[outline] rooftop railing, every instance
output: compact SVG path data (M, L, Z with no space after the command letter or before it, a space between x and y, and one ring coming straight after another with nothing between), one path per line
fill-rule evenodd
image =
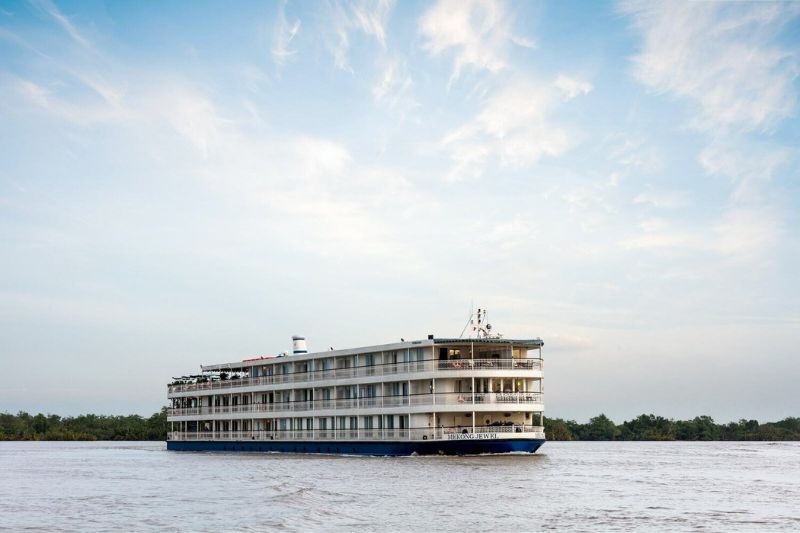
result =
M518 438L545 439L543 426L519 425L492 426L406 429L339 429L287 430L192 432L169 432L167 440L174 441L231 441L235 442L252 441L373 441L388 440L452 440L471 439L480 440Z
M338 379L424 372L451 372L467 370L542 370L542 359L456 359L454 360L429 360L329 369L324 369L266 376L226 379L195 383L168 385L168 393L195 391L222 390L242 387L291 383L299 383Z
M170 408L167 416L191 416L242 413L267 413L309 411L339 409L361 409L429 405L469 406L492 404L504 409L514 405L542 404L542 393L517 392L513 393L447 393L421 394L406 396L385 396L285 402L269 403L257 403L233 406L215 406L180 408Z

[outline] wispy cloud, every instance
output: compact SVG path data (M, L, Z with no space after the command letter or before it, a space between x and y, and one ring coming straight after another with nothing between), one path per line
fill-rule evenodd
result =
M111 125L123 128L135 125L157 128L166 127L178 134L199 151L203 158L208 158L209 152L224 134L224 130L230 122L221 116L210 99L179 78L167 79L140 74L139 85L133 93L122 97L119 90L112 85L100 86L87 82L88 86L102 96L101 100L88 101L65 94L61 94L30 80L17 79L14 85L15 92L4 96L11 98L14 93L26 104L32 104L35 109L59 120L64 120L82 127L90 127L102 125Z
M789 149L752 141L746 142L740 139L714 141L701 152L698 159L703 169L710 175L719 175L727 177L735 188L731 196L736 202L752 204L763 200L763 188L769 183L776 171L791 159L793 153Z
M225 129L230 121L222 117L211 100L201 93L181 85L168 82L160 86L157 94L151 94L147 97L146 105L139 108L147 114L147 118L164 120L179 134L197 148L205 159L209 158L209 153L213 146L220 142L222 136L226 134Z
M457 181L481 176L490 158L495 158L500 165L516 167L532 164L544 156L556 156L565 152L571 145L573 141L567 129L552 120L552 116L559 107L579 94L584 94L592 89L590 84L561 76L552 83L541 83L526 81L513 83L486 99L482 109L474 119L448 134L441 143L455 164L447 177L447 181Z
M659 191L657 192L643 192L636 195L633 200L633 204L644 204L663 209L674 209L683 207L689 204L689 199L687 193L680 191Z
M12 90L3 96L11 101L20 100L27 104L32 104L37 109L55 117L83 126L112 121L126 120L130 118L130 111L122 106L112 105L106 100L99 102L78 102L60 95L48 87L30 80L17 78L10 87Z
M388 109L400 111L404 116L419 105L412 95L413 81L409 73L405 62L396 58L385 61L378 80L372 90L373 97L376 103L385 105Z
M630 15L634 26L643 38L642 50L633 57L635 75L641 82L657 91L685 98L697 105L700 113L691 122L695 127L705 130L725 129L734 131L767 130L792 113L796 102L794 83L800 71L797 50L787 49L779 43L778 36L789 20L800 14L800 4L785 3L705 2L648 2L639 0L621 3L621 10Z
M352 71L349 61L348 54L350 47L351 33L356 31L375 38L382 48L386 48L386 27L394 4L394 0L360 0L346 3L335 1L329 5L328 16L332 35L328 35L328 47L334 59L334 64L337 68L347 71Z
M620 244L624 248L689 255L700 253L728 261L732 264L746 265L750 267L769 265L772 254L780 241L783 231L783 226L777 213L773 210L765 207L753 208L734 207L724 211L721 216L702 227L694 227L678 220L648 219L639 224L641 231L636 235L623 239Z
M735 208L726 212L712 228L714 249L721 253L734 257L741 261L763 261L768 253L772 251L779 242L783 230L781 220L774 211L764 208Z
M562 74L560 74L553 83L553 86L562 91L567 100L582 95L588 94L593 88L591 84L585 81L576 79Z
M291 23L287 20L285 10L287 1L285 0L279 4L278 12L273 30L273 36L271 50L270 50L273 61L279 68L284 65L298 52L291 48L292 41L300 30L301 23L300 19L294 19Z
M635 248L702 251L749 264L767 264L771 253L782 237L782 210L772 205L764 191L775 173L790 160L793 152L767 140L781 122L796 113L796 81L800 72L796 42L782 39L782 33L790 21L800 15L800 5L795 3L695 2L647 2L635 0L620 4L621 10L630 16L635 29L642 37L641 51L633 57L634 75L640 82L656 91L689 103L691 108L684 122L706 135L708 145L696 157L701 169L710 176L725 176L732 186L729 204L718 216L707 219L702 229L690 228L654 231L627 240L624 245ZM673 200L655 192L644 192L635 197L634 203L664 208L675 207Z
M527 47L535 46L530 39L515 35L513 28L513 14L509 12L506 3L499 1L457 0L440 0L419 19L419 32L426 40L424 46L432 55L439 55L452 49L455 56L451 82L457 80L465 67L472 67L477 70L500 71L507 66L507 48L512 44Z
M31 4L54 19L71 38L73 41L89 51L95 51L94 46L90 40L83 35L67 16L62 13L54 3L49 0L29 0Z
M621 178L634 174L640 175L653 173L663 168L664 164L663 157L658 148L644 136L621 135L615 135L610 139L605 149L608 159L616 165L618 174L616 182Z

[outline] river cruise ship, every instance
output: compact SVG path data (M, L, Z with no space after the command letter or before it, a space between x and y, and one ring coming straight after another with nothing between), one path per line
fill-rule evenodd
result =
M542 339L507 339L491 333L480 312L471 322L478 335L471 338L440 338L429 334L427 339L308 353L304 337L293 336L293 353L203 366L200 374L177 378L168 387L169 408L167 449L189 451L231 451L387 455L438 454L452 455L519 452L533 453L544 443L542 386L543 368Z

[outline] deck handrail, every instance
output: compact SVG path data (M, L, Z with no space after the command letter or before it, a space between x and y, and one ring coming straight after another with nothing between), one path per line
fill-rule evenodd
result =
M418 361L372 365L333 369L324 369L267 376L236 378L195 383L168 385L168 393L230 389L251 386L309 382L317 381L421 372L450 372L468 370L542 370L543 359L533 358L507 358L505 359L462 359L444 360L430 359Z
M267 403L256 403L233 406L211 406L180 408L168 408L168 416L188 416L239 413L263 413L309 411L337 409L361 409L429 405L476 405L499 404L498 407L506 408L510 405L518 404L529 405L542 403L542 393L536 392L475 393L453 393L418 394L407 396L383 396L352 398L329 399Z
M169 432L167 440L174 441L325 441L349 441L402 440L453 440L455 436L468 435L489 438L496 434L514 433L514 438L545 438L543 426L514 425L512 426L494 426L431 428L393 429L388 428L378 429L317 429L295 430L276 430L196 432L190 431L178 432Z

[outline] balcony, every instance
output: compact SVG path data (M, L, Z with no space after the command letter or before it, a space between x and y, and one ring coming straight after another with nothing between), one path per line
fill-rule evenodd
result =
M514 393L441 393L404 396L388 396L323 400L270 403L257 403L245 405L180 408L172 408L168 410L168 416L193 416L241 413L255 414L262 413L291 413L313 411L345 409L364 409L412 406L435 406L440 405L469 407L475 405L485 406L489 405L496 406L500 410L506 410L516 405L536 405L542 403L542 393L532 393L518 392Z
M484 426L457 428L387 429L358 429L336 430L325 429L305 430L217 432L169 432L167 439L171 441L231 441L235 442L250 441L374 441L439 440L464 440L468 439L485 440L518 438L529 439L545 439L543 426L514 425L512 426Z
M294 373L213 381L202 383L176 384L168 386L168 394L184 392L227 390L245 387L291 383L305 383L329 380L414 373L435 372L445 375L459 371L522 370L542 370L542 359L457 359L455 360L428 360L412 362L385 364Z

